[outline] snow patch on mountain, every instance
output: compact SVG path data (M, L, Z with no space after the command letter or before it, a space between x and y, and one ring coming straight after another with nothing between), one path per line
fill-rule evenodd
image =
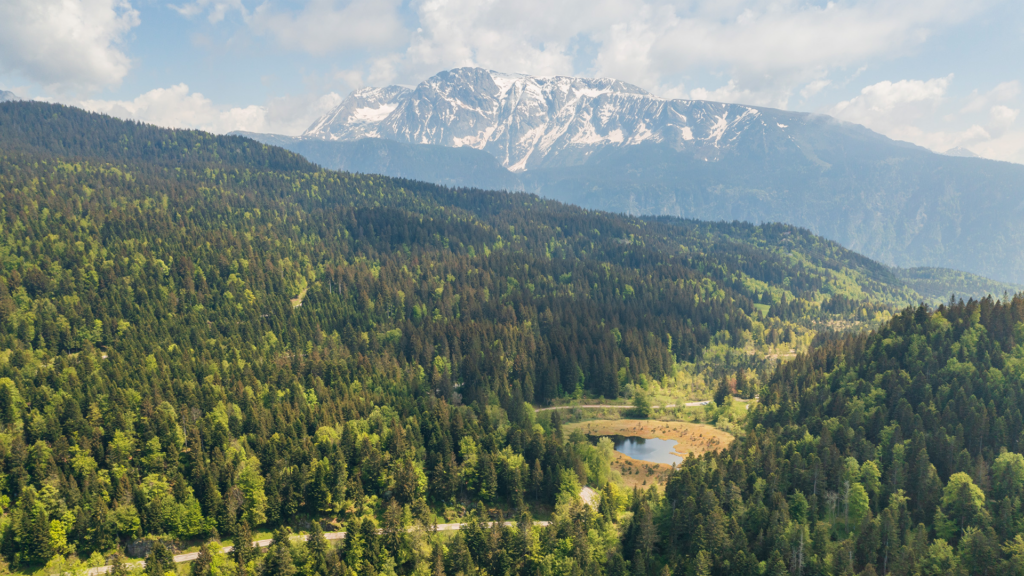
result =
M378 137L377 126L393 113L411 90L396 85L383 88L366 88L355 91L345 98L340 105L319 119L307 129L303 136L327 140L336 140L351 141L366 137Z

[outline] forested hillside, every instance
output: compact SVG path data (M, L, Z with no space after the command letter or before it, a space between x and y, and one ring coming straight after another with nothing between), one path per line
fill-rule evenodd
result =
M648 549L696 574L879 574L1019 574L1024 566L1022 491L1024 487L1024 433L1022 382L1024 375L1024 296L1008 302L954 302L934 310L909 308L876 333L854 335L826 342L777 371L762 394L763 408L752 414L749 433L723 453L689 461L669 482L664 498L654 505L662 540ZM634 560L648 552L640 545L632 550Z
M241 550L222 574L543 573L593 571L647 573L688 566L683 555L696 540L651 531L688 522L664 523L688 501L675 495L712 460L690 463L664 499L655 492L627 494L608 481L608 453L578 436L563 435L557 421L541 427L530 405L579 396L614 398L671 377L683 364L701 361L712 346L741 350L810 335L822 323L864 326L917 296L872 262L792 227L648 221L588 211L520 194L484 192L322 170L290 153L243 138L165 130L44 103L6 103L0 111L0 552L10 565L26 569L74 555L104 554L142 536L190 541L324 521L355 535L337 549L288 545L284 531L263 558ZM473 522L497 511L515 518L555 506L552 527L472 528L451 539L403 529L465 515L476 503ZM773 471L751 460L728 501L789 494L791 484L757 484L752 477ZM605 493L598 513L580 503L577 491L586 483ZM780 384L812 361L804 359L774 377L772 395L796 387ZM760 355L737 353L733 362L758 362L761 381L771 374ZM757 555L775 548L752 528L747 535ZM866 401L859 417L889 420L873 411ZM770 410L761 419L770 431L780 417ZM995 347L985 347L987 362L997 366ZM750 442L768 442L758 428Z
M979 300L991 295L995 298L1003 298L1024 290L1024 286L1002 283L968 273L954 270L938 268L913 268L909 269L895 269L894 273L910 288L922 296L923 301L932 303L936 305L944 303L952 295L965 299L973 298Z

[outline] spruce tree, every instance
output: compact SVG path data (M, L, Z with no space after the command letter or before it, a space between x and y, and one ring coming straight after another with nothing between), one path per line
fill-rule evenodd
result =
M148 576L163 576L166 572L175 570L175 564L172 552L167 547L162 541L157 540L154 544L152 549L146 559L145 574Z
M256 551L253 546L251 530L247 522L242 522L239 526L238 533L234 540L235 543L232 550L232 558L235 563L237 576L247 576L250 574L248 565L255 555Z
M726 398L730 396L730 391L727 377L723 376L714 394L713 399L714 403L718 406L722 406L725 402Z
M193 576L209 576L211 573L213 558L210 552L208 544L204 543L201 547L197 559L191 564L190 575Z
M263 560L260 571L260 576L293 576L297 571L294 565L294 561L291 548L289 541L289 529L282 527L275 530L272 542L266 555Z
M329 548L329 544L319 521L313 520L307 544L308 555L307 572L310 576L316 575L323 576L327 576L327 559Z
M128 576L129 572L125 562L125 558L123 553L119 547L111 558L111 569L110 574L113 576Z

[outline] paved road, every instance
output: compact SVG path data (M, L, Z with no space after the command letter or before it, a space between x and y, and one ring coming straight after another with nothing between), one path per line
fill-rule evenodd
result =
M597 404L593 405L573 405L555 406L535 409L535 412L577 408L598 408L621 409L629 409L635 407L631 405L614 405ZM690 402L684 404L685 407L692 407L703 406L709 404L709 400L702 401ZM652 409L673 408L677 407L677 404L668 404L663 406L657 405L651 406Z
M173 556L175 563L192 562L198 558L199 552L193 552ZM448 531L461 530L466 524L462 523L436 524L437 531ZM90 576L109 573L113 567L109 565L90 569L85 573ZM324 534L327 540L340 540L345 538L346 532L328 532ZM130 569L141 568L145 566L144 560L125 564ZM271 538L252 542L259 547L267 547L272 543ZM220 548L221 553L227 554L233 552L233 545ZM549 521L535 521L533 526L549 526ZM503 525L510 526L516 525L516 522L506 521ZM481 523L488 527L493 526L493 522ZM303 535L300 539L307 540L308 536Z

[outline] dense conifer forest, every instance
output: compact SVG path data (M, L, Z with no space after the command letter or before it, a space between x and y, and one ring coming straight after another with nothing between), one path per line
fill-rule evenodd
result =
M1024 459L1021 381L1024 368L1024 300L952 302L936 310L911 306L920 297L884 267L792 226L631 218L575 208L528 195L446 188L409 181L323 170L288 152L243 138L155 128L45 103L6 103L0 107L0 549L7 570L73 571L76 558L127 570L117 550L142 550L148 575L175 571L171 550L217 539L242 543L273 532L269 548L207 546L182 573L235 575L446 574L977 574L1024 570ZM564 430L558 412L535 414L534 407L577 399L637 397L686 373L698 381L760 401L729 448L686 460L661 488L627 491L609 472L610 446ZM781 346L801 352L781 365L765 353ZM432 527L447 520L466 524L460 531L435 532ZM600 495L592 507L579 498L583 485ZM345 530L347 538L327 541L323 530Z

